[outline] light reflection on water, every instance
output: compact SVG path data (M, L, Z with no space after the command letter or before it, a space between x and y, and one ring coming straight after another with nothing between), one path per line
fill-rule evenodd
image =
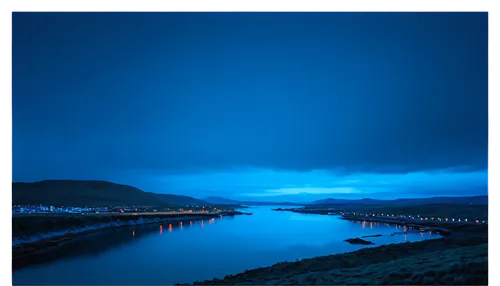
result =
M184 283L213 278L241 272L247 269L271 265L278 262L352 251L366 247L345 243L345 239L378 234L383 236L366 238L377 245L415 241L436 237L432 232L409 233L404 235L390 235L396 232L402 232L406 228L384 223L370 222L368 227L367 222L341 220L338 216L327 216L270 211L272 207L261 207L250 210L255 214L223 218L218 217L200 221L191 220L185 229L181 223L168 223L168 232L163 233L163 225L158 224L104 231L100 234L92 235L50 255L40 258L41 264L28 266L13 272L13 284L121 284L136 284L134 285ZM121 275L108 275L115 272ZM83 268L85 275L80 275Z

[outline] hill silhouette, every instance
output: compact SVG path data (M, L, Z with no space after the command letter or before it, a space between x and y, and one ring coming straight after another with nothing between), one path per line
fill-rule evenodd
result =
M273 202L251 201L242 201L224 198L222 197L208 197L203 200L212 204L223 205L249 205L256 206L277 205L284 205L291 206L295 205L300 206L305 204L299 204L291 202Z
M456 197L441 197L419 198L406 198L391 200L386 200L370 199L368 198L356 200L340 199L329 198L312 202L312 204L319 205L356 204L389 205L397 205L402 206L406 205L409 206L413 205L434 204L456 204L465 205L469 204L476 205L488 205L488 198L487 194L482 196Z
M142 205L156 207L191 204L198 203L202 201L187 196L167 195L148 193L134 187L105 181L64 180L46 180L32 183L12 183L12 203L15 205L35 205L37 204L59 206L138 206Z
M187 196L182 195L166 194L165 194L147 193L159 199L167 204L172 205L183 205L198 206L209 205L211 204L202 200Z
M236 200L229 199L221 197L213 197L215 196L211 197L204 198L204 201L214 204L241 204L241 202Z

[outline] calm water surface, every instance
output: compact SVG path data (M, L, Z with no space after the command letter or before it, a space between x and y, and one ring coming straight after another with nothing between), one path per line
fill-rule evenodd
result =
M353 251L367 246L351 245L342 240L369 235L382 234L382 237L366 238L377 245L409 241L413 242L438 237L431 233L422 233L390 236L391 233L403 231L402 227L393 225L364 223L342 220L335 216L330 216L272 211L270 206L246 209L254 214L250 216L227 217L174 225L150 225L106 231L88 236L39 259L36 264L29 265L13 272L13 284L46 285L108 285L112 284L159 285L188 282L223 277L228 274L233 274L257 267L268 266L281 261L292 261L324 255Z

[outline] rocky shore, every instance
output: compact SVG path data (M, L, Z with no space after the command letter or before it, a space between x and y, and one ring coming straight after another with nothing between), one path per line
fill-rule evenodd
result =
M486 225L479 226L469 225L455 229L449 236L413 243L392 244L378 247L362 249L354 252L319 257L293 262L282 262L269 267L258 268L234 275L228 275L221 279L216 279L192 283L196 285L347 285L427 285L432 284L453 285L488 285L488 230Z
M358 238L349 238L351 239L346 239L345 242L347 242L351 244L356 244L367 245L371 245L375 243L362 239Z

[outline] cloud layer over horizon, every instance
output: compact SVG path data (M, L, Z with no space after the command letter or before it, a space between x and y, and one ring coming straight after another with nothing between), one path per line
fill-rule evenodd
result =
M13 13L13 181L31 181L49 179L104 179L125 183L130 181L167 192L175 178L185 177L184 185L198 180L222 196L232 197L243 194L257 197L299 195L301 190L323 196L334 188L345 193L352 191L388 196L406 193L417 195L439 192L433 185L441 186L442 193L475 194L487 187L488 145L488 13ZM315 179L329 177L322 172L364 181L363 185L335 186L326 182L313 183ZM260 182L262 189L236 189L243 175L257 182L264 181L270 172L275 176L272 187ZM435 181L420 182L430 172ZM391 187L379 183L390 177ZM215 181L220 174L232 174ZM198 189L184 193L197 195ZM182 184L176 183L175 188L182 190Z

